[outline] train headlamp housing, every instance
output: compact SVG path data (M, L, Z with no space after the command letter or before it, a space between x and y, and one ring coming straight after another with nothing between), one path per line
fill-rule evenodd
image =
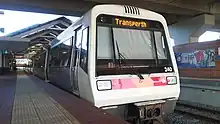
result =
M177 84L177 77L175 76L168 76L167 78L166 76L167 83L168 85L172 85Z
M98 80L97 83L97 87L98 91L109 90L113 89L112 88L112 84L111 80Z

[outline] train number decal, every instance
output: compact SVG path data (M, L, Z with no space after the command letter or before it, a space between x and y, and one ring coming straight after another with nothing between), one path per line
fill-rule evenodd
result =
M164 67L164 71L167 72L173 72L173 71L172 67Z

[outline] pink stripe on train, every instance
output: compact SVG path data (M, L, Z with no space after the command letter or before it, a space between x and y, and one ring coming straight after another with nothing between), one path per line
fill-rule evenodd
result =
M112 88L113 90L122 89L137 88L149 87L158 86L163 86L167 85L166 77L164 76L160 76L162 77L145 77L144 80L140 80L139 78L135 78L119 79L112 79Z

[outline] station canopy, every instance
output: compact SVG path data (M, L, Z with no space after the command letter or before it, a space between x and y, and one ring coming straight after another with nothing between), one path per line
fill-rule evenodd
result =
M24 54L27 58L31 58L35 55L39 54L43 49L44 46L46 48L54 38L55 38L73 23L73 22L65 17L61 17L54 20L52 20L42 24L38 24L22 29L0 38L7 39L10 39L8 38L15 39L20 39L26 41L25 43L24 42L20 42L21 47L20 45L19 47L22 49L16 50L14 51L18 53L19 54ZM17 47L19 46L17 45L13 43L12 45L11 43L11 48ZM21 43L25 44L26 42L26 46ZM1 47L3 45L1 44L0 44ZM10 42L7 43L10 44ZM27 44L28 41L28 46ZM13 50L15 49L11 49ZM0 40L1 42L1 39Z
M0 37L0 49L1 53L3 52L7 52L7 53L12 51L15 52L20 52L24 50L24 48L27 48L29 46L30 40L29 38L25 38L9 37Z

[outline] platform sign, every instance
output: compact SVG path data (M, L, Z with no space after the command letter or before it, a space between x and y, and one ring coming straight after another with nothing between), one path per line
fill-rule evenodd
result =
M0 33L5 33L5 30L4 27L2 27L2 24L0 24ZM4 11L0 11L0 15L4 15ZM0 20L1 20L1 19ZM0 21L1 22L1 21Z
M220 47L218 47L218 56L220 56Z
M5 32L4 28L0 28L0 32L3 33Z
M220 47L218 47L218 52L216 58L216 59L220 60Z
M0 53L3 54L8 54L9 53L8 50L1 50Z
M5 49L4 54L8 54L8 51L6 50Z

